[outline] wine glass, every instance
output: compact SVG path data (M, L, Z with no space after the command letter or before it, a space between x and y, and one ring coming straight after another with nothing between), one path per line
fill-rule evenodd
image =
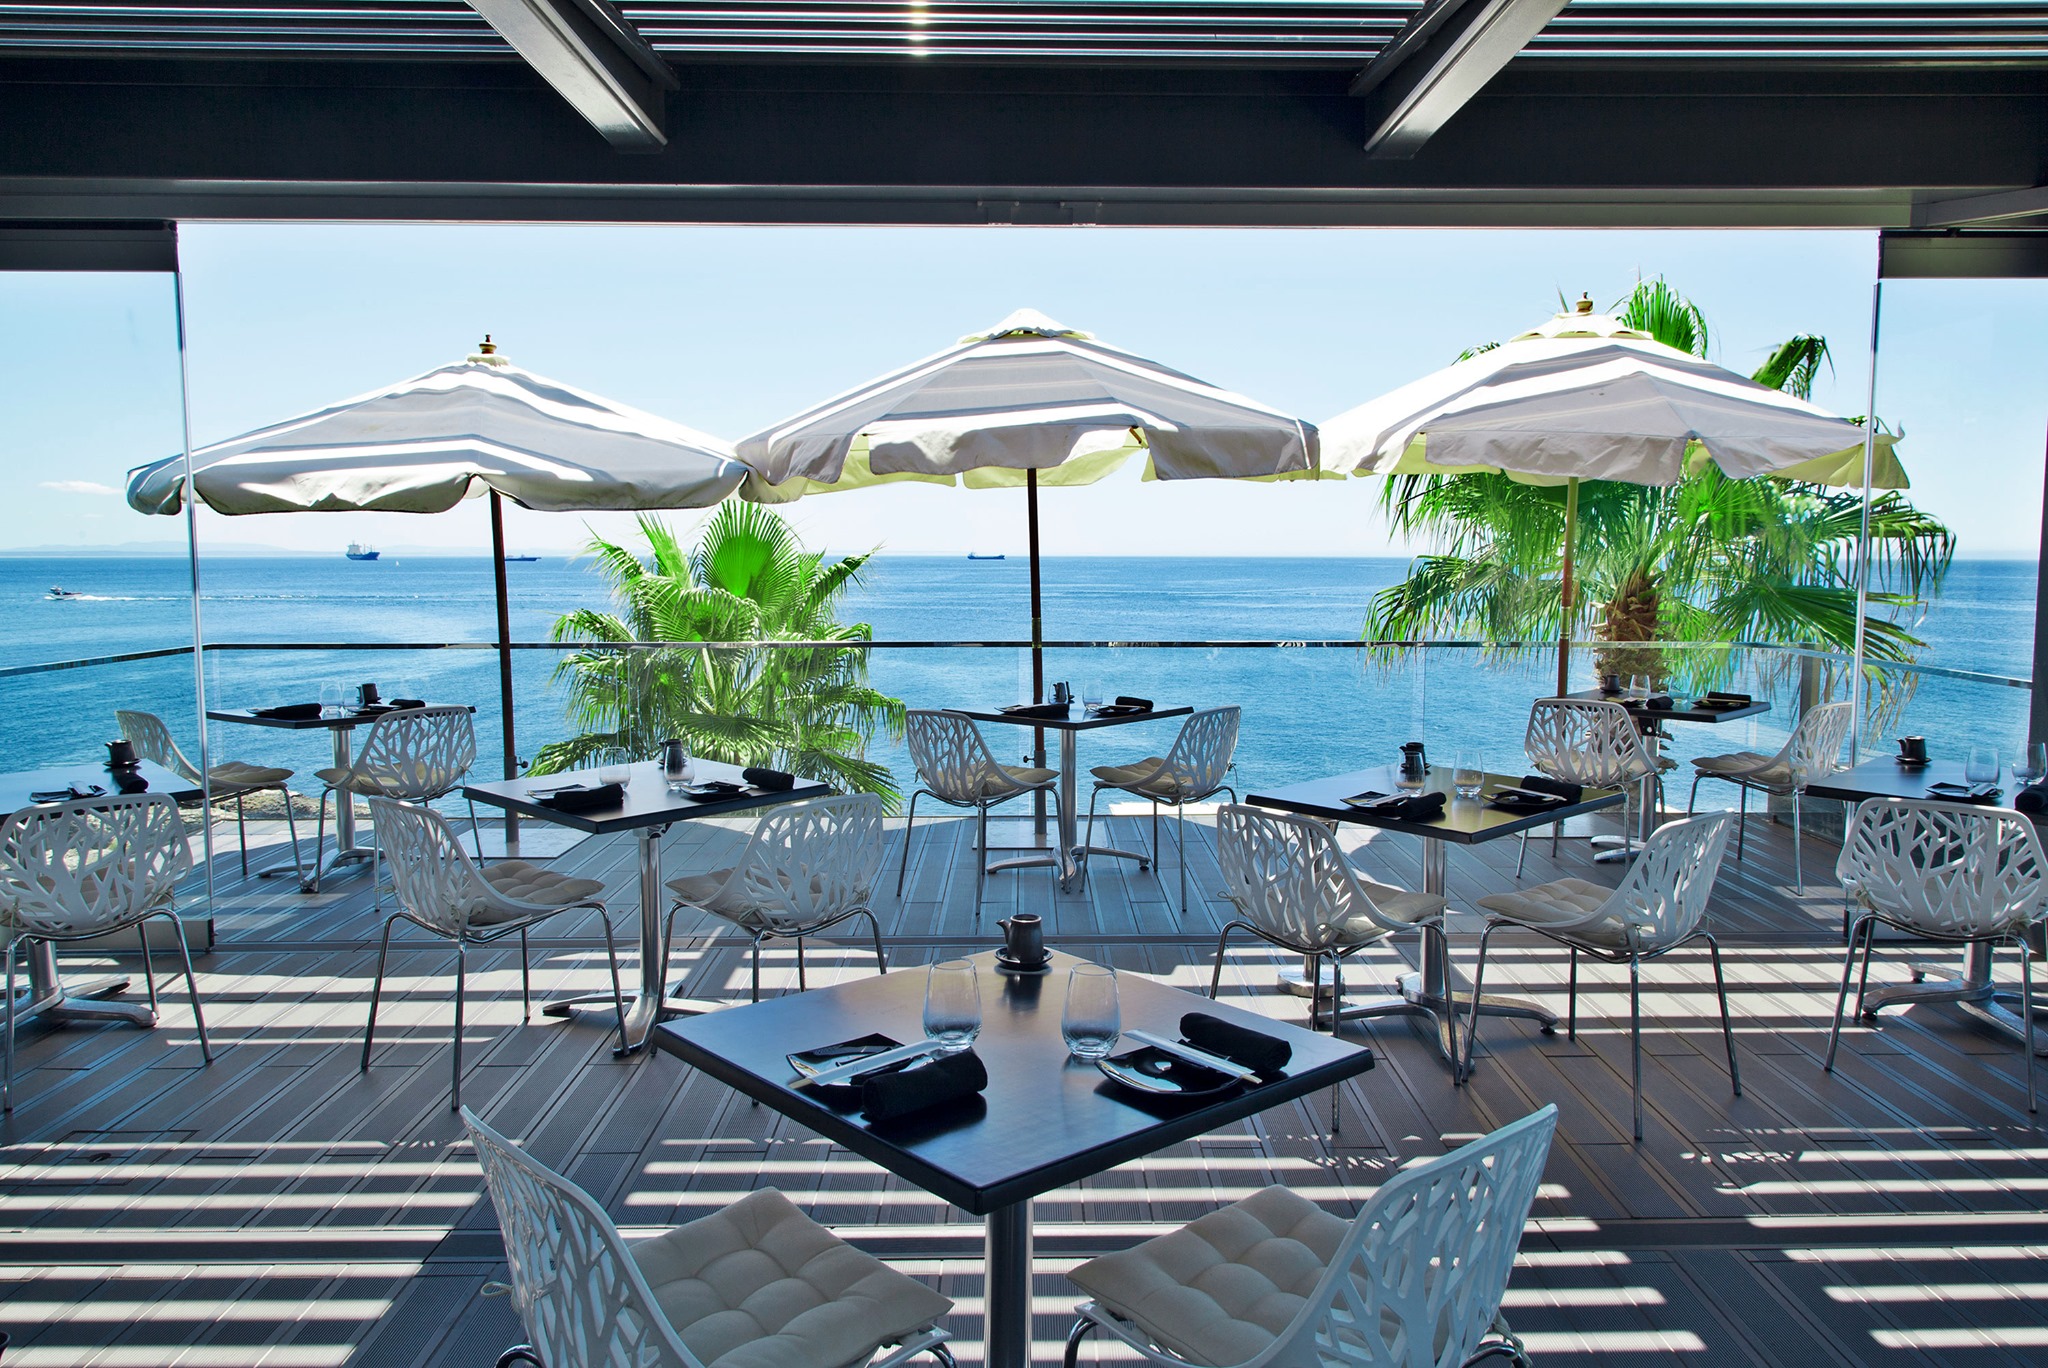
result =
M1485 780L1485 771L1482 758L1478 750L1470 748L1461 748L1454 753L1453 782L1457 797L1461 799L1474 799L1479 797Z
M1070 973L1062 1019L1062 1035L1072 1058L1091 1061L1105 1057L1116 1046L1121 1024L1116 973L1111 967L1088 963L1075 966Z
M2000 777L2001 767L1998 753L1994 748L1986 746L1973 746L1967 752L1964 768L1965 782L1972 784L1996 783Z
M923 1019L924 1028L928 1037L939 1042L945 1054L959 1053L970 1047L981 1029L982 1017L976 967L966 959L935 962L928 970Z

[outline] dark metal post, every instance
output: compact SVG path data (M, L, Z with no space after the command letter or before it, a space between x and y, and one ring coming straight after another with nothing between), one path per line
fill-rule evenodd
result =
M2044 487L2042 518L2040 564L2037 569L2037 593L2031 677L2033 684L2030 695L2029 726L2029 743L2048 742L2048 487Z
M511 637L502 497L494 488L489 495L489 502L496 601L503 764L503 777L508 780L518 778L519 771L516 751L513 695ZM517 816L507 809L503 817L504 841L508 854L517 841Z
M1037 470L1027 469L1026 482L1032 658L1032 703L1044 702L1044 677ZM1034 836L1043 837L1046 831L1047 807L1044 791L1040 790L1033 796ZM1033 766L1042 769L1046 766L1045 731L1034 727Z

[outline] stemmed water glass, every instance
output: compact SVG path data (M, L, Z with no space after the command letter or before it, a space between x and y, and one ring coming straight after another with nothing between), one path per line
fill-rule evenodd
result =
M966 959L935 962L928 970L923 1019L926 1036L939 1042L945 1054L957 1053L970 1047L981 1029L982 1015L976 967Z

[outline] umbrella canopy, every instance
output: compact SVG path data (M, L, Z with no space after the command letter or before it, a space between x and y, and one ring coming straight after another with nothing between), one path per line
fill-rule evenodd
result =
M194 451L191 483L204 504L225 515L307 511L439 512L488 493L493 539L505 777L517 777L502 499L539 511L645 510L706 507L736 489L747 473L720 439L519 369L497 354L487 335L478 353L457 364ZM126 498L141 513L170 515L182 510L185 458L173 457L131 471Z
M1582 299L1577 309L1340 415L1323 425L1325 465L1332 471L1371 474L1442 475L1500 472L1527 483L1568 485L1561 585L1565 617L1558 644L1558 692L1567 692L1578 482L1582 477L1669 486L1710 461L1732 479L1768 475L1832 485L1863 485L1867 430L1811 403L1664 344ZM1888 490L1907 487L1891 434L1879 433L1870 450L1870 485Z
M732 491L746 474L724 442L669 420L623 406L512 366L490 350L467 360L193 452L193 482L199 497L217 512L232 515L296 511L441 512L491 491L540 512L708 507ZM175 456L130 472L128 502L144 513L175 514L182 507L184 459Z
M987 332L793 416L738 443L738 457L751 468L742 496L760 502L782 502L810 494L906 480L980 488L1088 484L1103 478L1143 452L1147 479L1268 478L1313 474L1317 463L1317 429L1298 418L1093 339L1030 310L1020 310Z
M1362 474L1448 474L1499 471L1537 484L1589 478L1667 486L1709 461L1733 478L1773 475L1825 484L1862 485L1865 429L1811 403L1664 344L1581 301L1581 312L1561 314L1547 323L1333 418L1323 425L1324 463L1329 470ZM1872 476L1875 489L1906 488L1891 434L1879 433Z

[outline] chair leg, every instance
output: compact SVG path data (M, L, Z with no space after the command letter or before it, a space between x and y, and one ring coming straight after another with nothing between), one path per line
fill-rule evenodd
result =
M1518 859L1515 876L1518 880L1521 876L1526 859L1527 848L1529 837L1528 831L1524 831L1519 838L1519 848Z
M886 974L887 968L882 939L877 919L870 909L862 909L861 914L869 921L873 948L876 956L878 973Z
M1687 815L1688 819L1694 815L1698 788L1704 775L1696 772L1691 787L1688 800Z
M335 792L331 787L322 792L317 810L315 847L310 870L304 874L301 886L303 892L318 894L320 886L320 859L324 846L324 828L328 799Z
M301 855L297 834L292 792L284 785L280 784L277 789L283 801L295 870L304 878L305 868Z
M1859 1020L1865 1015L1865 1003L1869 970L1874 946L1876 923L1874 918L1866 931L1864 950L1856 997L1856 1015Z
M1473 981L1471 1010L1468 1014L1466 1041L1462 1063L1457 1057L1455 1047L1456 1035L1455 1006L1451 1004L1454 1053L1452 1063L1454 1085L1463 1085L1469 1078L1476 1055L1476 1035L1480 1013L1479 1008L1483 992L1483 980L1490 937L1500 923L1489 922L1480 937Z
M1724 1036L1724 1042L1730 1070L1733 1093L1737 1098L1742 1095L1724 976L1717 940L1711 933L1703 933L1709 947L1715 979Z
M1341 968L1342 962L1341 956L1331 955L1333 991L1330 1013L1330 1032L1333 1038L1341 1033L1342 1025L1341 1014L1344 996ZM1333 1137L1341 1131L1341 1081L1331 1086L1331 1129Z
M208 1065L213 1062L187 939L182 924L173 912L167 911L159 915L170 921L177 941L203 1059ZM146 925L140 923L137 928L146 949L147 938Z
M1228 937L1236 922L1225 924L1219 936L1212 975L1212 983L1208 996L1213 1000L1217 999L1220 989L1220 980Z
M1576 1015L1579 957L1577 947L1569 947L1567 1034L1568 1040L1576 1041Z
M1744 842L1746 835L1746 804L1749 785L1738 782L1738 841L1737 856L1738 862L1744 858Z
M4 1030L4 1065L0 1065L0 1112L11 1113L16 1019L16 967L19 939L10 938L6 946L6 1018Z
M977 808L978 834L976 857L977 869L974 919L976 926L980 924L987 873L988 855L986 836L988 807L980 804Z
M1865 917L1856 921L1851 929L1823 1065L1824 1071L1833 1071L1850 981L1855 970L1857 961L1856 941L1871 924L1871 918Z
M237 812L238 846L242 879L246 880L249 874L248 863L248 853L244 804L244 795L239 793L235 797Z
M375 1028L388 956L390 933L399 916L395 914L384 922L378 964L373 986L360 1065L360 1070L366 1072L369 1067Z
M138 923L136 929L144 969L147 998L150 1010L153 1016L159 1013L157 993L154 982L152 956L149 944L145 918L144 923Z
M1187 849L1184 804L1177 804L1174 825L1177 849L1177 860L1179 868L1179 890L1180 912L1184 919L1187 912L1187 870L1188 854Z
M1064 1351L1063 1368L1077 1368L1079 1352L1083 1339L1095 1329L1095 1322L1085 1317L1078 1318L1067 1337Z
M2023 935L2016 938L2021 969L2022 989L2021 1019L2023 1032L2022 1045L2028 1097L2028 1109L2031 1115L2037 1112L2035 1048L2034 1048L2031 955L2030 948Z
M1081 864L1082 879L1081 887L1084 892L1087 887L1087 876L1088 862L1084 853L1093 848L1093 832L1097 803L1102 792L1102 787L1099 783L1092 789L1085 832L1081 842L1084 854Z
M533 1368L548 1368L531 1345L520 1345L509 1348L503 1352L495 1362L494 1368L512 1368L516 1365L529 1365Z
M901 897L907 873L907 867L911 833L914 824L916 801L923 791L918 789L911 795L904 832L902 857L899 866L899 876L897 896Z
M454 1031L452 1045L452 1070L451 1111L458 1111L460 1107L460 1087L462 1075L462 1048L465 1019L466 983L466 946L459 939L456 944Z
M1795 887L1803 891L1804 886L1802 856L1802 830L1801 795L1799 790L1795 789L1792 794L1793 814L1793 833L1795 864Z
M1630 959L1630 993L1632 1086L1633 1094L1633 1137L1639 1143L1642 1138L1642 1099L1640 1031L1640 1007L1639 958L1632 953Z
M465 797L468 807L473 841L475 845L477 862L480 866L485 863L485 857L482 848L480 829L473 799L468 798L465 793Z
M807 972L804 947L804 938L801 934L796 937L796 954L800 992L807 991Z
M758 1003L760 999L761 973L761 946L765 936L759 932L752 937L751 948L752 973L751 978L751 1002Z
M617 1018L619 1037L618 1055L624 1056L629 1049L626 1031L626 1016L614 936L608 913L600 909L600 925L604 932L607 948L608 962Z
M523 1018L530 1023L531 1017L530 988L530 969L528 935L527 927L522 926L519 931L519 937L522 991L522 1004Z

